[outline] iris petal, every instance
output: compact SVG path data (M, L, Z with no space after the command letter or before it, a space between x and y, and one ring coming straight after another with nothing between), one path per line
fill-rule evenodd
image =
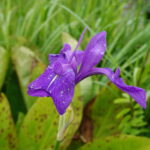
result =
M55 105L57 109L57 110L61 115L64 114L67 108L71 102L74 94L75 78L75 74L73 70L71 69L68 70L68 71L63 74L65 75L60 76L57 78L56 79L52 84L48 90L51 94L51 96L53 99Z
M78 66L80 66L82 64L84 53L84 51L78 50L76 50L75 54L75 58Z
M68 63L69 59L71 55L72 54L70 45L66 43L67 44L64 44L63 48L61 50L60 54L49 54L48 58L50 63L51 64L52 64L57 61L61 62L62 63Z
M53 71L50 67L47 67L44 73L42 74L37 78L29 84L28 89L28 94L31 96L41 97L45 97L50 96L50 92L49 94L46 90L48 86L53 79L55 75Z
M95 35L90 41L87 46L85 50L83 59L81 67L79 73L82 74L87 72L97 64L98 64L98 63L102 58L105 52L106 48L106 32L104 31L102 32L101 32Z
M111 69L107 68L94 68L92 69L85 75L77 79L78 81L76 82L78 82L86 77L97 74L103 74L107 76L110 81L118 87L118 88L127 93L138 103L139 103L141 107L146 108L146 93L144 89L137 87L132 86L125 84L123 80L119 77L120 73L120 69L118 68L114 73Z
M48 59L49 59L49 63L52 64L57 61L59 61L65 63L67 62L65 58L65 55L63 54L49 54Z

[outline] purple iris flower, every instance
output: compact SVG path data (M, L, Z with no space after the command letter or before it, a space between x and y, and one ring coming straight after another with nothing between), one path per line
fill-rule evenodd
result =
M84 30L74 51L71 51L71 46L68 44L64 44L64 45L59 54L50 54L49 57L49 61L50 63L46 69L43 74L42 74L36 79L29 84L28 89L28 93L30 96L43 97L52 97L53 100L57 110L58 111L60 115L64 114L67 108L71 102L74 95L74 91L75 85L85 78L96 74L101 74L106 75L108 79L120 89L125 92L129 94L135 101L141 105L141 107L146 108L146 94L145 90L142 89L137 87L126 85L120 76L120 71L119 67L114 73L111 69L107 68L96 68L95 65L97 65L101 60L105 52L106 48L106 32L104 31L97 34L93 37L92 38L88 44L85 49L85 51L77 50L80 44L82 39L85 32L85 30Z

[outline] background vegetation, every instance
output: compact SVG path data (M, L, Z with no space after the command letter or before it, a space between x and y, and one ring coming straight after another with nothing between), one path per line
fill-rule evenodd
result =
M150 92L150 5L147 0L77 0L6 0L1 0L0 3L0 93L0 150L47 150L54 149L58 125L58 115L50 98L36 98L28 96L26 92L28 84L40 74L41 74L48 63L47 55L50 53L57 53L65 42L69 43L74 47L80 35L85 27L88 26L88 31L85 36L80 48L84 49L89 40L94 34L103 30L107 30L107 51L105 56L99 66L110 67L114 69L119 66L122 73L121 75L128 84L144 88L147 92L147 109L144 110L127 95L119 90L114 86L103 76L96 76L86 79L77 86L74 99L72 104L75 112L75 117L72 123L66 131L66 135L60 146L60 149L77 150L75 149L112 150L150 150L150 106L149 102Z

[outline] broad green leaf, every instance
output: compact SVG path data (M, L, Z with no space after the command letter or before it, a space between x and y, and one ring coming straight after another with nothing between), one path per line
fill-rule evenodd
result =
M29 109L36 100L37 98L27 95L27 86L31 80L32 79L35 77L38 77L34 74L38 73L36 74L38 75L43 72L44 68L42 67L45 65L37 65L39 61L33 52L29 49L25 47L17 47L19 48L14 48L12 52L13 56L13 60L15 67L19 80L21 88L25 101L27 108ZM32 76L32 72L34 71L33 78ZM33 68L36 66L36 69Z
M42 63L38 62L34 68L33 69L30 76L30 81L29 79L30 82L37 78L42 72L43 74L44 68L45 70L45 65Z
M80 86L81 92L80 90L82 100L84 103L84 105L90 101L96 94L98 91L98 86L100 85L96 84L93 84L92 79L92 77L89 77L85 79L80 82Z
M150 139L148 138L143 137L131 136L123 135L125 136L115 137L110 137L103 139L98 139L92 142L85 145L78 150L149 150L150 148Z
M17 148L17 141L16 132L12 116L9 104L7 99L4 94L0 94L0 113L1 111L0 118L0 149L3 150L16 150Z
M57 113L52 100L51 98L39 98L34 104L26 116L21 127L19 137L19 145L21 150L48 150L53 149L56 139L57 130L58 126L58 113Z
M75 95L74 97L71 105L72 105L74 112L74 117L72 122L69 126L65 134L64 140L62 142L60 150L61 148L61 150L65 150L69 145L72 140L73 137L75 133L79 127L81 122L83 109L83 103L81 99L80 98L80 88L79 86L81 85L78 85L75 90Z
M8 51L1 47L0 48L0 91L3 84L5 77L8 66L9 60L9 52Z
M117 116L121 104L114 104L113 100L117 97L118 93L119 92L117 88L111 84L108 89L107 87L102 88L97 96L92 108L92 116L94 127L94 136L97 137L103 137L114 134L118 133L119 131L117 127L119 121L120 120L116 119L116 114Z

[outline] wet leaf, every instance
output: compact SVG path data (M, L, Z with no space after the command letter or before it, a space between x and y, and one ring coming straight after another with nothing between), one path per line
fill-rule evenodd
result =
M0 94L0 115L1 113L0 118L0 149L3 150L16 150L17 148L17 139L16 132L13 120L11 113L10 107L8 102L7 99L4 94Z
M20 149L23 150L42 150L53 149L56 140L56 136L58 127L58 113L57 113L51 98L39 98L34 104L26 116L21 127L19 137L20 142L19 140Z
M27 48L22 46L23 47L14 48L13 51L13 62L15 66L16 71L18 76L21 88L25 101L27 108L29 109L36 100L37 99L36 97L32 97L27 94L27 86L31 80L32 79L35 77L36 77L41 73L42 73L44 69L43 66L45 65L36 65L40 63L36 56L35 55L31 50ZM33 75L32 77L32 73L33 71ZM36 68L36 69L33 68L37 67ZM37 74L37 75L34 74L38 73ZM37 68L37 72L36 70Z

